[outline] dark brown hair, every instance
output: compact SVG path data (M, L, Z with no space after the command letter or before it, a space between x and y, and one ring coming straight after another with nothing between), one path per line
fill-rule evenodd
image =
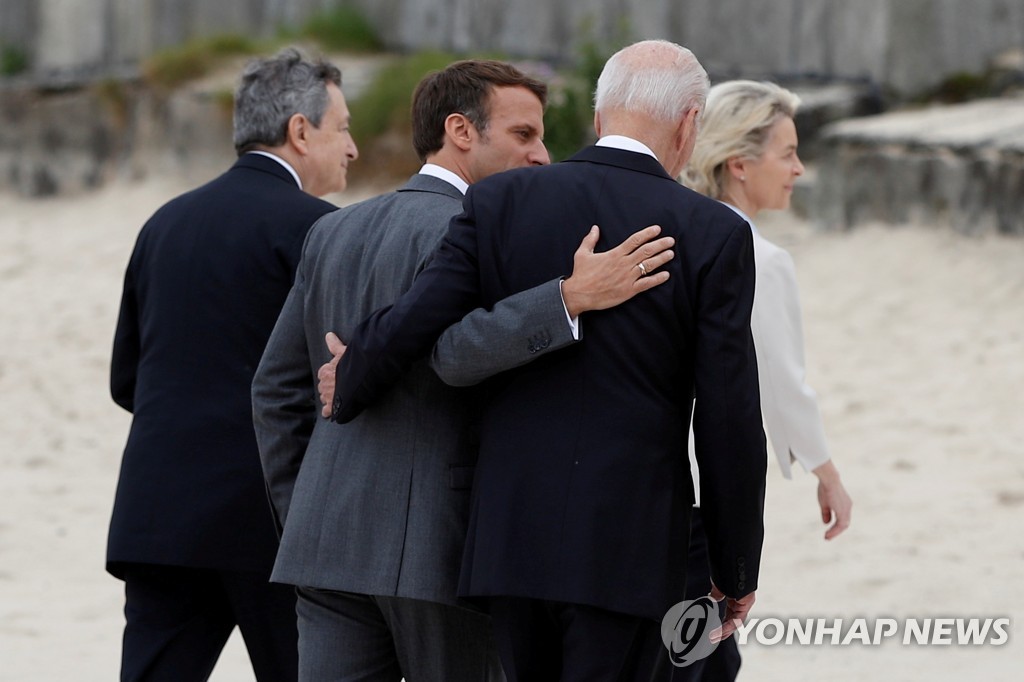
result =
M445 134L445 121L450 114L459 113L465 115L481 134L485 133L489 119L489 97L494 87L524 87L537 96L542 106L546 105L547 87L543 82L528 76L508 63L492 60L464 60L453 63L441 71L429 74L420 81L413 95L412 112L413 140L414 147L421 161L442 148Z

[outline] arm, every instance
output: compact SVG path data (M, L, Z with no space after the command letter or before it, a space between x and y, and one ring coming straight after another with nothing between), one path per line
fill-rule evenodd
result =
M130 262L125 275L119 314L113 344L110 377L110 391L114 402L129 412L134 412L134 396L140 353L140 338L138 306L136 297L134 275Z
M798 460L805 469L814 473L819 480L817 495L823 522L834 524L826 530L825 539L833 539L849 526L852 502L840 479L838 470L830 460L822 420L815 393L806 383L802 324L795 270L792 259L786 251L764 242L758 259L756 292L751 327L759 363L761 402L766 426L784 475L790 479L790 463Z
M664 271L644 276L637 264L643 261L646 272L651 273L673 258L674 239L670 237L656 239L661 227L650 226L633 234L617 247L601 254L593 252L599 238L599 228L594 225L575 253L573 272L566 280L554 280L499 301L492 310L476 309L444 332L433 349L431 365L445 383L456 386L474 385L497 373L521 366L541 356L574 343L578 338L567 322L586 311L610 308L668 280L670 274Z
M700 471L701 509L706 525L712 582L730 599L739 600L756 590L763 533L763 509L766 463L766 454L759 402L757 368L750 330L750 319L755 278L751 234L745 222L721 227L730 234L707 267L699 286L695 312L694 363L696 396L694 418L695 451ZM737 600L733 610L743 608Z
M290 291L254 377L252 388L253 422L263 471L279 533L283 529L299 470L316 421L315 389L305 335L303 318L304 282L301 271Z
M525 364L547 353L575 343L561 292L562 280L556 279L498 302L491 311L478 307L456 324L446 330L434 346L430 361L431 366L442 380L452 386L469 386L474 385L496 374Z

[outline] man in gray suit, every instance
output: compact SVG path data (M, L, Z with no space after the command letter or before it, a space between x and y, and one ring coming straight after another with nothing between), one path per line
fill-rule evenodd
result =
M424 362L416 366L389 395L356 423L340 426L316 419L314 371L329 355L322 342L326 331L338 330L344 339L371 312L394 301L426 265L460 205L467 185L506 169L549 162L542 140L546 86L505 63L464 60L422 80L413 98L414 145L425 166L399 190L324 216L310 232L293 287L257 371L253 387L254 420L264 472L283 539L271 579L298 586L300 679L444 681L503 679L486 618L458 600L456 590L477 449L473 392L446 387ZM572 337L570 317L589 307L610 305L664 280L640 277L636 268L592 253L595 233L581 247L580 260L592 266L564 281L554 280L498 304L491 313L475 312L515 331L506 347L491 349L515 365ZM610 281L624 283L610 301L599 287ZM629 251L654 232L646 229L621 249ZM643 248L652 254L668 244L655 242Z

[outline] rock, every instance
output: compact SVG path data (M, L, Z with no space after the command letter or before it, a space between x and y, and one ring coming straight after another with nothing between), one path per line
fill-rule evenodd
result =
M1024 98L1011 97L898 112L839 122L826 127L819 141L820 152L812 212L817 223L827 229L846 229L868 221L895 223L919 222L949 225L964 234L978 234L992 231L1024 235Z

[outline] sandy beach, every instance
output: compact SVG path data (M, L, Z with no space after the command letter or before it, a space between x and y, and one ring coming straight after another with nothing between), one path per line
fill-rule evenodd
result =
M785 213L761 220L761 232L793 253L801 286L810 381L819 394L833 456L854 499L853 527L838 539L825 543L815 503L815 479L799 470L794 481L784 481L774 466L769 472L764 559L754 618L847 619L1010 618L1009 641L1002 645L903 645L898 635L878 644L814 645L744 643L742 680L1012 680L1024 665L1024 635L1016 632L1024 612L1024 399L1024 240L993 236L969 239L940 226L866 227L843 233L822 233ZM104 572L106 530L130 416L111 403L107 388L110 347L125 264L141 224L162 202L203 179L198 177L117 183L91 194L40 201L0 194L0 643L0 681L109 680L117 678L123 602L122 584ZM222 682L254 679L236 633L211 679ZM355 192L335 199L347 202L361 197Z

